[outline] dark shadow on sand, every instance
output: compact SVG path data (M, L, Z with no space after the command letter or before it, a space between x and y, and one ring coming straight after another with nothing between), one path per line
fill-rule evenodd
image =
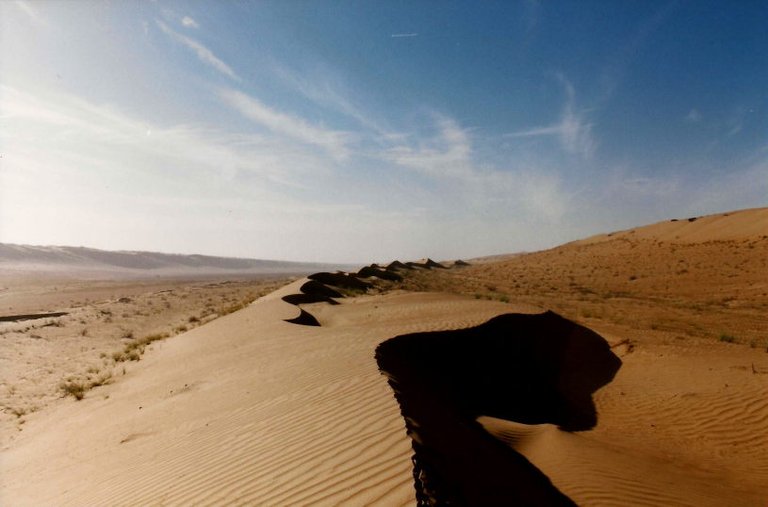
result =
M476 420L477 416L485 415L528 424L552 423L567 431L588 430L597 423L597 415L591 394L613 379L621 364L604 339L590 330L549 312L538 315L505 314L476 327L462 330L420 333L399 336L381 343L375 353L380 370L387 376L399 404L413 447L414 478L418 505L515 505L536 506L575 505L572 501L555 487L549 478L518 453L486 432Z
M352 274L321 272L313 274L308 277L311 280L319 282L323 284L345 289L360 290L364 291L371 287L371 284L361 280Z
M372 266L368 266L363 268L358 271L357 276L362 277L376 277L383 280L394 281L401 281L403 277L393 271L383 270Z
M317 294L291 294L281 297L282 300L290 304L296 305L317 303L324 302L334 305L338 305L339 303L329 297Z
M298 317L291 319L286 319L285 322L301 325L310 326L322 326L313 315L302 309L300 309L300 314Z
M16 315L0 316L0 322L15 322L29 320L33 320L47 318L54 318L68 315L68 312L53 312L49 313L29 314Z
M319 282L314 280L310 280L301 286L300 291L304 294L308 294L324 296L330 298L343 298L344 296L339 292Z

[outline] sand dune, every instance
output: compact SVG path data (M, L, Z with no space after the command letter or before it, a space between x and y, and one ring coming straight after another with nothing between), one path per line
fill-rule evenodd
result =
M79 278L89 273L93 278L108 275L115 277L178 276L237 274L307 274L315 271L333 269L345 269L350 266L327 264L291 262L268 260L197 255L185 255L135 251L109 251L81 247L17 245L0 243L0 272L12 273L16 272L76 274Z
M401 262L402 261L395 260L388 264L386 268L388 270L395 271L393 270L403 269L407 270L412 268L406 264Z
M764 277L768 231L749 232L764 211L751 210L717 218L659 224L656 231L618 233L537 253L452 269L399 269L403 282L377 281L375 287L348 273L323 273L291 283L243 309L153 345L140 362L129 362L113 384L93 388L82 401L62 400L26 417L12 442L0 452L0 505L414 505L417 501L414 479L450 492L434 498L474 498L483 503L494 490L523 502L542 505L764 505L768 494L768 359L764 345L743 341L748 329L765 330ZM452 470L447 473L438 454L420 458L413 469L411 432L418 452L442 450ZM670 227L687 227L684 242L669 244L659 236ZM719 327L739 318L736 339L718 339ZM439 480L455 473L482 486L467 493L453 480ZM379 358L397 397L373 359L377 346L395 360ZM578 336L590 337L595 346L579 360ZM736 294L725 306L696 299L699 291L707 298ZM535 338L539 319L560 330ZM742 222L741 239L721 239ZM450 423L447 439L430 429ZM550 314L536 315L553 308L580 326ZM689 271L671 276L682 258ZM414 391L424 403L402 403ZM439 288L463 294L408 291ZM667 320L671 308L678 320Z
M323 327L299 326L282 321L294 317L297 309L280 298L299 291L304 279L259 300L248 308L156 345L156 350L139 363L128 365L128 373L114 384L94 389L81 402L65 401L49 411L32 415L12 447L1 454L0 500L5 505L216 504L227 503L277 505L310 503L323 505L377 503L383 505L405 505L414 502L409 445L396 403L372 356L379 342L397 334L478 324L507 307L458 297L408 294L354 298L334 307L325 304L307 305Z
M593 243L613 239L631 237L641 239L654 239L660 241L680 243L692 243L749 239L763 239L768 236L768 208L757 208L704 216L669 220L628 230L594 236L577 242L583 244Z
M377 268L373 266L367 266L360 269L357 273L358 277L375 277L384 280L394 281L398 281L402 280L402 277L391 270L384 270Z

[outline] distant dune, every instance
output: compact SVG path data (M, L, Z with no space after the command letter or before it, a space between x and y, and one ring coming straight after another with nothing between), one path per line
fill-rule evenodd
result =
M653 224L621 231L606 234L602 234L574 242L578 244L589 244L621 238L646 239L653 239L659 241L679 243L698 243L710 241L723 241L768 238L768 208L756 208L696 217L676 218Z
M0 243L0 272L56 272L86 275L108 274L114 276L136 277L147 276L175 276L241 274L259 275L264 274L305 274L322 270L347 269L349 265L293 262L243 258L172 254L138 251L108 251L82 247L17 245Z

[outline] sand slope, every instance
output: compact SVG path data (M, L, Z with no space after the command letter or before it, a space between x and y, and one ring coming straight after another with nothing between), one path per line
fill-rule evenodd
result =
M598 423L592 430L569 433L547 424L533 425L482 416L478 420L494 436L525 456L557 489L579 505L713 505L764 506L768 497L768 362L765 333L768 302L768 233L765 210L749 210L726 215L657 224L492 263L451 270L409 269L402 286L466 292L468 296L395 291L390 294L339 299L340 303L291 304L282 298L299 293L307 278L288 285L242 310L162 342L156 342L140 363L130 363L114 384L93 389L82 402L66 401L29 416L17 438L0 455L0 505L364 505L413 505L414 497L410 442L397 404L374 360L374 350L382 341L403 334L469 328L507 312L537 313L551 308L603 335L623 363L612 381L593 394ZM291 324L302 310L314 317L321 326Z
M93 389L83 401L64 403L47 412L31 415L23 432L10 449L0 454L0 502L4 505L176 505L257 504L261 505L344 504L404 505L413 503L410 447L397 406L372 357L380 341L400 333L475 325L510 307L506 305L469 301L462 297L406 294L357 298L335 307L323 303L305 306L324 326L310 327L282 322L299 314L299 310L280 298L295 292L307 280L300 280L262 299L243 310L156 345L139 364L130 364L128 374L112 385Z
M614 239L632 237L636 239L654 239L660 241L680 243L693 243L711 241L720 241L750 239L763 239L768 233L768 208L755 208L711 215L668 220L658 223L612 233L597 235L574 243L581 244L587 244Z
M306 280L300 280L235 313L155 345L140 363L130 363L128 373L114 384L94 389L82 402L66 401L48 411L32 414L14 445L0 454L0 502L4 505L247 505L413 505L414 498L410 443L394 397L372 356L378 343L395 335L473 327L506 312L534 313L536 308L441 294L396 292L391 294L342 299L340 306L320 303L301 306L321 323L321 328L283 322L298 315L300 310L281 298L297 292ZM617 336L608 336L623 363L614 381L594 394L599 421L593 430L568 434L550 425L529 426L481 416L480 420L489 431L521 453L550 478L554 485L579 505L763 505L768 493L768 353L732 344L638 344L630 351Z

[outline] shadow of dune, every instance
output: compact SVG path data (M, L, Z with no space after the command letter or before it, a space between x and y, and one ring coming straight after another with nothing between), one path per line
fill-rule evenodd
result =
M287 319L283 321L294 324L309 326L322 326L315 317L308 312L300 308L300 315L292 319Z
M443 265L432 260L432 259L428 258L425 262L425 265L429 267L429 268L448 269Z
M431 267L425 263L411 262L406 262L406 267L407 265L409 269L422 269L427 270L431 269Z
M391 271L388 271L372 267L373 266L364 267L358 271L357 276L362 277L375 277L379 278L383 280L394 281L401 281L403 277Z
M54 318L68 315L68 312L53 312L49 313L27 314L17 315L0 316L0 322L15 322L29 320L33 320L47 318Z
M300 290L303 294L307 294L324 296L330 298L343 298L344 296L339 292L319 282L314 280L310 280L301 286Z
M410 270L414 269L412 267L397 260L395 260L386 266L386 270L392 271L400 269L405 270Z
M300 293L287 295L280 298L285 302L297 306L304 304L320 303L322 302L334 305L341 304L332 298L343 298L344 296L339 292L316 280L309 280L300 287ZM303 325L320 326L320 324L315 317L305 310L300 308L300 315L292 319L286 319L285 322Z
M386 376L399 404L414 451L414 479L418 505L574 505L572 501L557 489L545 475L518 453L486 432L475 419L484 415L530 424L552 423L567 431L588 430L597 423L597 415L591 394L613 379L621 364L604 339L592 331L550 312L537 315L509 314L498 316L479 326L461 330L418 333L395 337L380 344L375 352L379 368Z
M338 305L339 303L329 297L317 294L291 294L282 297L281 299L286 302L290 304L296 305L317 303L321 302L325 302L334 305Z
M371 284L363 281L352 274L340 273L319 272L308 276L309 279L319 282L323 284L347 289L362 290L366 290L372 286Z

